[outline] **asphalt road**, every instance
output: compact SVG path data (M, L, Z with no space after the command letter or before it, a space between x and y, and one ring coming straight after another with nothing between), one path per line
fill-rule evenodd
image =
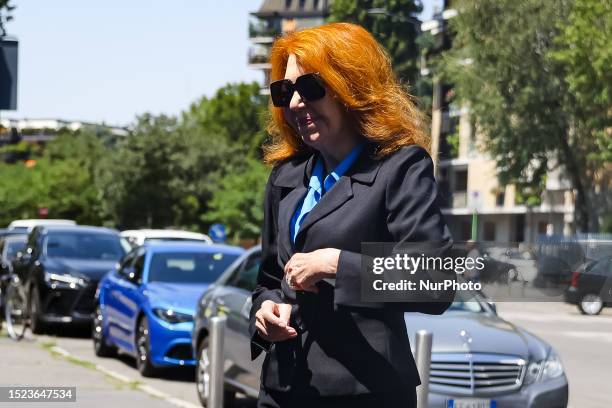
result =
M193 368L167 370L158 378L142 378L136 369L134 360L126 356L108 359L96 358L87 331L61 329L52 334L28 338L18 343L7 338L5 332L0 333L0 386L12 385L77 386L77 403L62 406L104 407L122 407L145 406L153 408L160 407L199 407L194 381ZM612 309L607 309L601 316L589 317L580 315L575 307L559 303L498 303L499 315L528 330L551 343L557 350L564 364L570 385L570 408L601 408L612 406ZM240 397L237 408L252 408L255 401ZM19 407L48 407L48 404L23 404ZM0 408L11 405L0 402Z

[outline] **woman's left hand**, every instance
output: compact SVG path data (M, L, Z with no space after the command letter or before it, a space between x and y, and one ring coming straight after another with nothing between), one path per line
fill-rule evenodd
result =
M318 288L314 285L321 280L327 278L335 278L340 252L340 250L335 248L326 248L307 253L295 253L286 264L284 269L286 281L292 289L305 291L318 292Z

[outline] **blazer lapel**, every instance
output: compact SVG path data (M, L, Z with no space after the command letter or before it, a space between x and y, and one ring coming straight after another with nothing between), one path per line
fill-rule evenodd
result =
M319 202L306 217L298 232L296 239L296 243L305 231L316 222L330 214L340 207L353 197L352 182L357 182L365 184L373 184L381 164L380 160L375 160L373 157L376 146L375 144L369 143L352 166L348 170L322 198Z
M308 182L312 169L314 161L314 155L311 155L307 160L303 159L293 162L288 162L273 184L285 191L279 203L277 221L278 227L277 248L280 260L283 264L287 262L294 252L292 242L290 235L290 223L297 206L302 198L306 195Z
M292 217L299 203L303 198L306 195L307 189L304 185L299 185L280 201L279 206L278 229L278 251L283 264L286 263L293 253L293 247L290 232L290 225Z
M322 218L328 215L341 206L353 196L353 195L350 177L342 176L329 191L325 193L321 199L305 218L299 230L296 238L296 242L303 233L311 226Z

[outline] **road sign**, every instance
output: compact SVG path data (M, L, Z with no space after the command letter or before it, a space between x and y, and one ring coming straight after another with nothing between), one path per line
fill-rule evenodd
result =
M482 206L483 196L481 192L476 190L473 190L469 192L468 199L468 207L470 210L478 212L482 209Z
M226 229L224 225L219 223L212 225L209 230L209 235L213 241L214 242L224 242L226 239Z

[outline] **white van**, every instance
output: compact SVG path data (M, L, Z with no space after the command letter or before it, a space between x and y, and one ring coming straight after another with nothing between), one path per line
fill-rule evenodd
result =
M133 246L139 246L144 244L144 242L153 240L174 241L196 241L204 243L212 243L212 239L208 236L204 234L182 230L160 229L140 229L138 230L126 230L121 232L120 235L128 241Z
M78 225L74 220L58 219L24 219L22 220L15 220L11 222L8 226L8 230L22 231L25 233L29 233L35 227L40 225L45 226L50 225L71 226Z

